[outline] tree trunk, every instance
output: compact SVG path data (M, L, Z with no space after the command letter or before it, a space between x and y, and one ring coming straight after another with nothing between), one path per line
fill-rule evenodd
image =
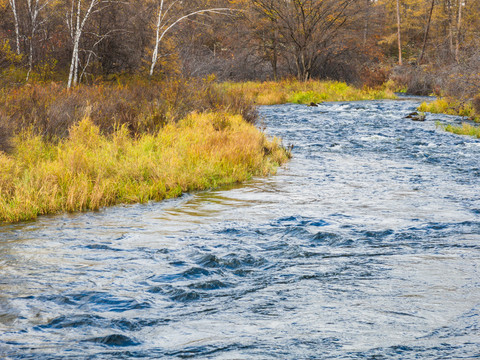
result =
M458 13L456 38L455 57L456 62L458 63L460 59L460 47L461 35L462 15L462 0L459 0L458 9Z
M78 53L80 37L76 35L74 39L74 45L70 67L68 83L67 88L71 88L73 86L71 85L76 86L77 84L76 74L78 74Z
M366 10L364 27L363 40L363 46L365 50L367 42L369 28L370 14L370 0L366 0Z
M435 0L432 0L428 19L424 36L423 44L421 54L419 58L418 64L420 65L422 61L425 51L428 37L431 21L433 11L435 3Z
M68 81L67 88L71 88L72 86L76 86L78 83L79 53L80 43L83 32L84 27L90 16L94 7L98 4L99 0L91 0L89 6L82 19L81 16L81 0L78 0L77 7L76 22L75 27L71 24L73 36L73 48ZM74 9L74 6L71 7ZM73 15L71 18L73 19Z
M401 27L400 8L400 1L398 0L396 0L397 20L397 30L398 46L399 60L398 62L401 67L403 65L402 56L401 36Z
M296 56L295 54L295 60L297 68L297 77L299 81L301 81L305 82L309 80L311 75L312 61L312 59L305 54L305 50L299 50L297 54Z
M19 23L18 16L16 8L16 0L9 0L10 5L11 5L14 18L15 33L16 39L16 51L17 55L20 55L21 51L20 50L20 38Z
M448 13L448 35L449 53L451 57L454 52L453 37L453 24L452 9L452 5L451 0L446 0L446 5Z
M32 0L27 0L28 13L30 20L30 30L29 47L29 51L28 64L29 66L26 78L26 81L28 81L30 74L33 69L34 43L34 40L38 25L37 21L40 7L39 6L38 0L34 0L34 2L32 5Z
M152 56L151 68L150 69L149 75L152 76L158 59L158 53L160 41L160 32L162 24L163 16L163 10L164 0L161 0L157 21L156 28L156 36L154 50Z
M273 32L272 55L272 57L271 61L273 73L274 81L278 81L278 54L277 33L275 29Z

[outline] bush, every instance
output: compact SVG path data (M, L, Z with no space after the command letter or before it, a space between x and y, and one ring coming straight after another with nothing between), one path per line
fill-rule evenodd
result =
M226 92L214 85L213 80L177 80L159 82L136 80L126 84L103 84L92 86L82 86L68 90L63 86L55 83L43 84L29 84L0 93L0 128L3 132L0 136L0 150L9 151L8 140L12 134L28 129L48 140L55 142L68 136L69 128L87 115L103 134L110 134L123 125L133 136L144 133L155 133L168 123L178 121L194 111L226 111L232 114L240 114L249 122L254 123L258 115L252 102Z

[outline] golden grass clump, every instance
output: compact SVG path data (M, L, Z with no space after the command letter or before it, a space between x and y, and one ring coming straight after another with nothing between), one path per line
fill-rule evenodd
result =
M287 160L288 154L276 139L270 141L256 128L240 116L221 112L217 113L193 113L176 123L170 123L155 133L144 133L133 138L126 125L117 127L111 134L103 134L88 116L69 128L69 136L53 144L30 131L25 131L13 138L13 150L8 154L0 152L0 222L14 222L33 219L39 215L78 211L95 210L105 206L122 203L141 203L151 200L159 200L180 195L184 191L205 189L247 180L256 175L272 174L279 165Z
M324 101L353 101L360 100L391 99L396 98L393 92L387 89L374 89L368 88L360 89L350 86L345 83L336 81L321 81L311 80L306 82L302 82L295 80L283 80L276 82L254 82L234 83L228 82L217 85L224 91L243 97L260 105L269 105L291 103L308 104L312 102L318 103Z
M471 102L460 102L456 100L445 98L440 98L435 100L428 103L427 102L423 102L418 109L424 112L437 113L441 113L451 115L461 116L470 118L476 121L480 121L480 116L477 112L473 103Z

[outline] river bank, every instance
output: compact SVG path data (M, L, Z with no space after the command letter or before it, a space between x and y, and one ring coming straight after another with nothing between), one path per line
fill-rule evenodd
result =
M216 83L211 78L202 80L186 80L178 79L160 82L151 82L139 79L125 83L84 86L69 90L56 83L34 84L1 89L0 97L0 222L15 222L33 219L40 215L68 212L95 210L114 204L144 202L174 197L188 191L205 189L244 181L254 176L272 174L290 155L278 139L268 139L254 125L257 119L256 105L291 102L307 104L311 102L376 99L395 97L389 90L356 89L344 83L312 81L305 82L289 81L258 83Z
M461 116L473 122L478 123L480 122L480 96L469 101L460 101L449 98L440 98L428 103L424 102L420 105L419 110L425 112ZM464 123L459 126L450 125L442 126L444 130L460 135L472 136L480 138L480 127L469 123Z
M314 81L302 82L291 80L276 82L216 83L214 79L194 80L177 79L161 82L138 80L124 83L83 86L69 90L55 83L30 85L0 90L0 222L14 222L33 219L40 215L64 212L94 210L114 204L143 202L174 197L186 191L199 190L245 181L255 176L275 173L277 167L287 161L289 154L278 139L269 140L255 125L258 115L256 106L289 103L307 104L328 101L345 101L387 99L397 98L388 83L379 89L359 89L340 82L326 81ZM444 130L478 136L474 128L448 126Z

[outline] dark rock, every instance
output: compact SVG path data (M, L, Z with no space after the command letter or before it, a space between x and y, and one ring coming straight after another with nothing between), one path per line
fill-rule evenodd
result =
M424 115L417 115L419 116L415 116L410 119L413 121L424 121L426 120L426 116Z
M419 112L415 111L405 116L406 119L410 119L413 121L424 121L426 120L426 116L423 112Z
M418 112L414 111L416 112L413 112L409 114L406 116L405 117L405 118L412 119L413 117L417 117L419 115Z
M313 102L312 102L307 106L314 107L318 107L318 104L317 104Z

